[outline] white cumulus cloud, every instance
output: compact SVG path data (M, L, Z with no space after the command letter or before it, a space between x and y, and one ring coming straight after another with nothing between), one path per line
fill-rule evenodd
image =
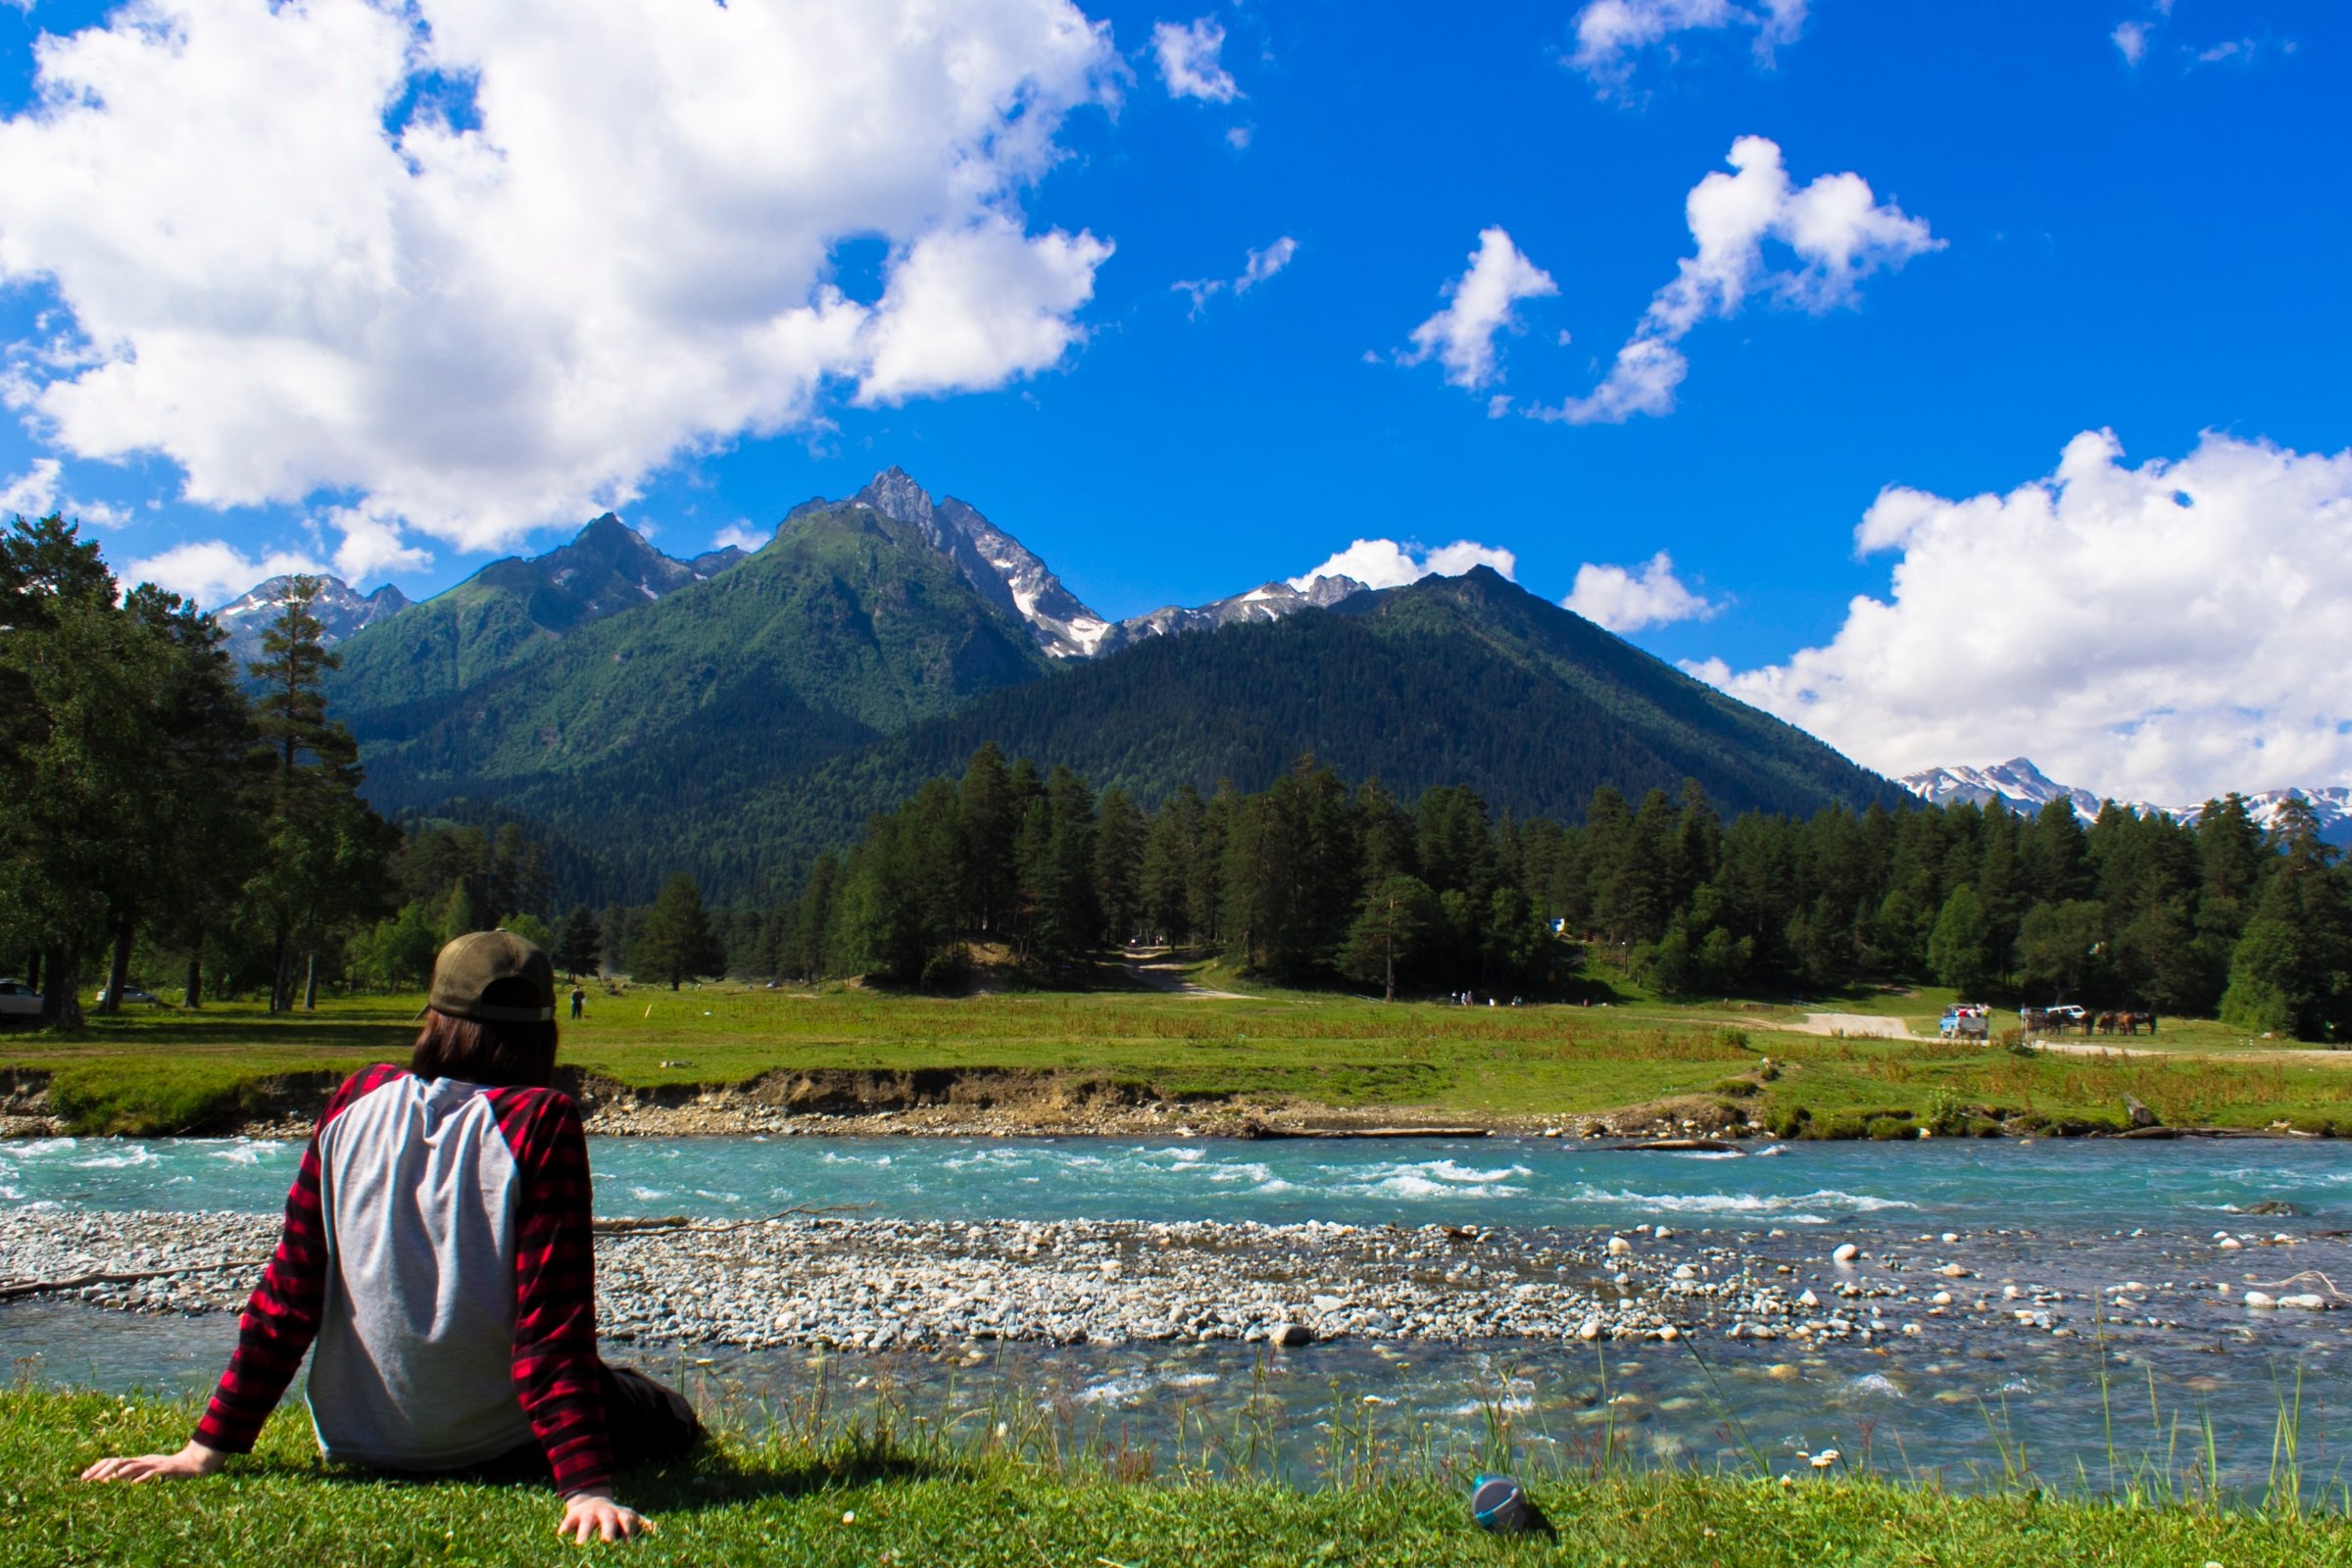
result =
M1433 549L1391 540L1359 538L1313 569L1290 580L1292 586L1304 592L1317 577L1347 576L1373 588L1398 587L1430 575L1460 576L1483 564L1507 578L1515 576L1515 554L1509 550L1463 540Z
M2053 776L2122 798L2186 803L2226 791L2352 782L2352 450L2328 457L2210 433L2184 458L2128 466L2116 436L2102 429L2071 440L2053 473L2005 493L1952 500L1901 487L1885 490L1856 528L1857 549L1897 555L1887 598L1856 597L1834 640L1774 665L1736 673L1717 661L1693 672L1815 733L1866 763L1892 773L1985 757L2030 756Z
M1075 109L1113 102L1121 66L1105 31L1068 0L809 0L787 6L631 0L134 0L100 24L38 41L33 102L0 127L0 281L50 291L72 318L82 356L20 352L6 371L59 453L106 460L158 452L180 466L186 500L219 507L332 499L377 528L480 549L629 500L648 472L739 436L812 424L831 381L869 404L995 386L1054 365L1084 334L1074 319L1110 246L1087 233L1029 230L1017 199L1059 156L1059 127ZM879 301L849 299L833 281L836 245L870 237L888 246ZM355 559L414 548L378 538L354 544Z
M1171 97L1192 97L1217 103L1229 103L1240 95L1235 79L1221 63L1220 54L1226 35L1222 24L1209 16L1185 24L1157 23L1152 31L1152 45L1164 83Z
M1926 222L1877 199L1869 183L1853 172L1820 175L1801 188L1792 184L1776 142L1753 134L1736 139L1727 158L1734 172L1710 172L1689 194L1685 210L1695 252L1680 262L1676 276L1656 293L1637 328L1592 395L1527 411L1531 416L1573 423L1620 422L1634 416L1669 414L1689 365L1678 344L1702 319L1735 317L1755 292L1814 313L1856 303L1858 282L1879 270L1899 268L1911 258L1943 247ZM1768 240L1788 251L1796 265L1774 270L1765 260Z
M48 515L56 507L62 476L62 464L55 458L34 459L26 471L0 486L0 514L36 518Z
M1578 13L1573 27L1577 47L1567 63L1587 76L1603 99L1624 95L1642 54L1662 46L1671 57L1673 45L1668 41L1679 33L1742 29L1754 32L1751 47L1758 65L1772 66L1777 49L1799 38L1806 19L1807 0L1763 0L1748 6L1729 0L1592 0Z
M756 553L767 543L771 535L751 525L748 521L740 519L719 529L711 539L711 549L734 548Z
M1611 631L1625 633L1651 626L1692 619L1709 619L1720 611L1721 605L1693 591L1677 577L1670 555L1662 550L1640 568L1587 563L1580 566L1565 607Z
M1557 287L1552 277L1522 254L1502 226L1484 228L1467 271L1445 288L1450 302L1415 328L1411 336L1414 347L1403 356L1404 363L1417 364L1434 357L1442 364L1447 382L1472 390L1488 384L1496 374L1494 339L1499 331L1518 328L1514 310L1520 300L1557 295Z
M2147 53L2150 28L2149 24L2138 21L2125 21L2114 27L2110 36L2128 66L2137 67Z
M121 576L125 583L151 582L204 607L214 607L239 596L270 576L294 573L321 573L325 569L318 561L297 552L272 551L256 560L226 542L216 540L184 542L157 555L132 562Z
M100 501L78 500L67 494L60 460L44 457L32 459L25 472L0 483L0 520L20 515L34 519L60 513L69 520L109 527L127 522L128 514L114 505Z

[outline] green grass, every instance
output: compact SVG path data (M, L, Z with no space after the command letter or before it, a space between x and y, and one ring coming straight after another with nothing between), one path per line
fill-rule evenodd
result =
M1458 1007L1261 989L1235 1001L1118 991L928 999L834 988L819 994L717 987L597 989L585 1020L563 1023L565 1062L633 1087L744 1084L770 1070L952 1068L1088 1075L1149 1085L1164 1096L1243 1096L1396 1112L1511 1120L1595 1113L1685 1096L1716 1096L1770 1054L1782 1072L1738 1101L1765 1120L1821 1135L1862 1136L1873 1112L1959 1126L1987 1109L2065 1128L2121 1124L2128 1093L2173 1123L2263 1127L2281 1120L2315 1131L2352 1132L2352 1054L2237 1038L2215 1023L2170 1022L2157 1038L2123 1042L2151 1054L2100 1057L1785 1032L1807 1009L1736 999L1683 1006L1650 1000L1606 1006ZM272 1085L296 1078L294 1102L316 1092L302 1075L339 1076L368 1061L406 1058L420 997L331 999L316 1013L270 1017L255 1004L138 1010L69 1038L22 1032L0 1039L0 1068L50 1073L51 1106L77 1131L151 1135L233 1121L270 1105ZM1933 1028L1938 993L1824 1000L1809 1010L1876 1010Z
M1556 1534L1496 1539L1473 1528L1464 1502L1469 1463L1360 1465L1338 1482L1306 1491L1250 1474L1176 1466L1157 1474L1115 1445L1070 1452L1026 1430L1004 1439L840 1425L790 1430L760 1442L721 1439L689 1462L624 1477L620 1494L658 1520L659 1535L615 1549L639 1564L1099 1565L1352 1564L1737 1565L1740 1568L2021 1564L2352 1564L2352 1534L2340 1512L2054 1495L2028 1484L1969 1496L1844 1471L1787 1484L1692 1471L1522 1475ZM300 1420L279 1415L256 1454L211 1480L135 1488L82 1486L75 1474L103 1453L176 1448L190 1424L187 1406L24 1390L0 1394L0 1525L11 1564L522 1564L577 1560L579 1549L555 1540L556 1500L543 1487L390 1482L323 1467Z

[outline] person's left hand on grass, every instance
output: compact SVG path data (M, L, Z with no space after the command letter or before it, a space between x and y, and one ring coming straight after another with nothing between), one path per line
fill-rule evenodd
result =
M565 1497L565 1513L557 1528L559 1537L569 1537L575 1544L584 1544L599 1539L608 1543L630 1539L639 1534L653 1534L657 1528L653 1522L602 1493L580 1492Z
M180 1479L207 1476L218 1472L225 1462L227 1454L192 1441L176 1453L107 1457L96 1462L80 1473L83 1482L128 1481L136 1483L160 1479Z

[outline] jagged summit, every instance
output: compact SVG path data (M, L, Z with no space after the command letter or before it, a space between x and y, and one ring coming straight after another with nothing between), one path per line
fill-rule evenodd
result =
M1344 576L1317 577L1302 590L1280 580L1200 607L1169 606L1112 625L1067 590L1039 558L966 503L952 497L936 501L902 466L884 468L843 506L863 507L918 530L935 548L950 556L979 592L1028 622L1041 647L1055 658L1096 658L1144 640L1250 620L1272 620L1304 608L1328 608L1363 590L1364 584ZM794 509L787 520L827 505L814 501Z
M387 584L363 597L339 577L320 574L321 589L312 609L325 627L320 641L328 647L410 606L411 602L398 587ZM227 636L227 649L238 668L262 657L262 638L269 622L274 618L291 575L271 576L214 612Z
M894 466L881 471L843 506L866 508L918 530L931 546L949 557L978 593L1026 623L1041 648L1054 658L1091 657L1102 651L1112 626L1070 592L1041 559L966 503L952 497L936 502L904 468ZM795 517L810 509L805 505L792 513Z

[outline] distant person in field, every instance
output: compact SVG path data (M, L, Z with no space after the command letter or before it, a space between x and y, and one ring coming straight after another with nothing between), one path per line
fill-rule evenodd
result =
M653 1527L613 1495L616 1466L680 1456L700 1438L697 1416L676 1392L599 1359L595 1330L590 1178L581 1121L570 1098L550 1088L558 1046L553 966L537 946L496 930L461 936L442 950L410 1066L372 1065L345 1081L320 1116L288 1198L281 1240L240 1320L239 1343L190 1442L176 1453L101 1459L82 1474L95 1482L211 1475L253 1444L315 1343L306 1400L326 1458L390 1472L551 1477L564 1506L558 1532L579 1543L621 1540Z
M569 995L570 1018L577 1021L583 1017L586 995L583 987L575 984Z

